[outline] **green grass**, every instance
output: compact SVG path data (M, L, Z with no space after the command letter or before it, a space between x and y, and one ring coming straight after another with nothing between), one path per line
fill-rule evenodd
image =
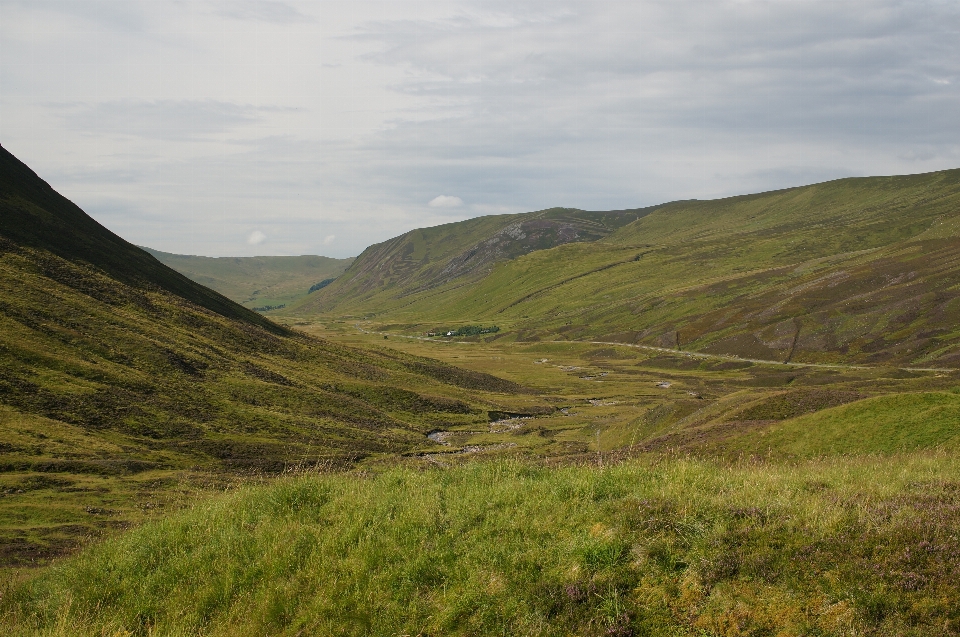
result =
M530 635L953 635L960 627L957 577L960 465L952 455L902 455L894 460L862 458L786 465L727 465L686 459L638 461L615 466L543 468L512 461L474 463L447 470L394 469L375 475L301 476L263 487L241 489L103 542L40 573L7 583L0 599L3 626L9 635L265 635L525 634Z
M758 450L765 446L778 452L806 456L842 454L887 454L921 449L942 448L955 450L960 442L960 396L954 393L927 392L898 394L876 397L790 419L758 435L754 434L741 441L744 447Z
M144 248L149 253L166 265L194 281L214 290L248 308L269 306L288 305L308 296L310 287L325 280L339 276L352 263L353 259L336 259L315 255L289 256L231 257L215 258L172 254Z

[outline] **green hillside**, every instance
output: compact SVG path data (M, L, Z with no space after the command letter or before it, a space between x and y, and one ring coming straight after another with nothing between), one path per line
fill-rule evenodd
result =
M0 496L0 565L30 562L51 555L93 531L121 527L163 501L178 483L191 492L193 482L219 484L230 476L279 473L291 466L345 467L361 459L412 450L429 443L425 434L441 423L486 422L487 410L537 400L511 382L393 351L362 350L324 341L281 327L178 274L101 227L4 151L0 160Z
M960 170L913 176L849 179L781 191L714 201L683 201L655 208L600 240L563 245L499 262L473 284L431 289L416 288L420 278L396 275L392 290L371 295L343 286L331 286L324 296L330 304L324 316L366 316L414 334L437 324L496 324L503 328L494 338L524 340L562 339L615 341L771 360L803 362L843 362L954 367L960 354L958 263L960 256ZM290 314L309 319L311 309L325 309L322 305L300 307ZM366 252L350 270L367 268Z
M171 254L146 248L142 248L161 262L192 280L218 292L249 309L290 305L301 298L307 297L311 288L319 283L339 277L354 259L337 259L314 255L290 256L227 257L217 258Z
M368 247L336 282L296 306L299 312L336 311L352 309L359 303L365 308L383 308L404 305L407 299L430 297L463 287L485 277L496 264L533 252L571 243L592 242L608 236L617 229L648 214L652 209L644 209L604 212L589 212L572 209L557 208L532 213L489 216L412 231L388 241Z

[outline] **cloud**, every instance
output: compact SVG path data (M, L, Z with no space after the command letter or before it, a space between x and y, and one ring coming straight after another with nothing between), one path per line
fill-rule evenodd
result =
M1 0L0 136L5 146L106 225L134 242L176 253L237 255L236 237L269 222L269 248L291 255L329 245L329 252L345 257L411 228L484 214L567 206L599 210L754 192L846 176L930 171L960 165L960 41L956 36L960 4L928 0L678 1L475 0L318 3L314 0L136 3L95 0ZM242 244L249 255L263 250Z
M330 245L335 241L336 237L335 235L328 235L322 240L323 245Z
M247 243L252 246L263 244L267 240L267 236L262 232L258 230L255 230L248 236Z
M261 112L268 110L247 105L214 100L116 100L96 103L52 103L48 105L61 115L69 128L87 133L116 134L147 138L179 139L183 140L200 138L232 131L239 127L261 121Z
M925 170L950 167L960 146L960 123L951 115L960 104L960 89L925 79L958 76L960 45L947 26L957 19L958 10L944 3L915 5L894 0L867 0L855 4L829 2L611 3L555 2L538 20L495 21L488 17L505 11L523 17L547 5L521 2L512 9L500 2L459 4L459 14L449 19L370 24L362 38L380 43L368 59L406 72L391 88L421 108L383 131L370 144L371 153L406 157L406 161L377 165L412 187L452 187L473 204L519 206L527 210L562 204L596 209L642 205L688 197L713 197L782 187L843 176L919 170L903 161L902 148L935 147L926 157Z
M312 18L304 14L288 3L270 0L222 0L217 2L218 8L216 14L225 17L243 20L252 20L284 24L296 22L312 22Z
M436 208L454 208L462 206L463 202L461 198L454 196L440 195L428 202L428 206Z
M60 16L90 24L94 24L102 27L141 31L146 27L148 19L140 3L122 1L118 2L88 1L79 1L63 2L56 0L4 0L0 5L0 10L6 12L25 9L40 12L47 16L46 24L56 21Z

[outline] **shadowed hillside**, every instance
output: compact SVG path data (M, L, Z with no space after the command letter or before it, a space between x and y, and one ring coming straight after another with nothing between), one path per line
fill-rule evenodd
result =
M284 333L283 329L211 290L164 266L145 251L127 242L100 225L74 204L55 191L31 170L0 146L0 235L17 245L44 251L80 267L92 266L111 278L131 286L164 290L224 316L255 324L273 333ZM48 274L57 277L52 269Z

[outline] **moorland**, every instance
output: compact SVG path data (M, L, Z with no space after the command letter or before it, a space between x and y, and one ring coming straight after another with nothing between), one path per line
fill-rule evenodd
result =
M488 217L413 231L368 249L318 281L291 276L292 262L214 260L224 286L210 290L196 258L166 258L173 270L104 229L3 150L0 201L0 357L0 548L5 578L0 594L0 627L14 635L439 635L444 634L617 635L954 635L960 633L960 498L957 285L960 243L960 171L846 180L714 201L682 201L642 209L600 212L561 209ZM242 306L265 281L289 284L286 307L257 314Z

